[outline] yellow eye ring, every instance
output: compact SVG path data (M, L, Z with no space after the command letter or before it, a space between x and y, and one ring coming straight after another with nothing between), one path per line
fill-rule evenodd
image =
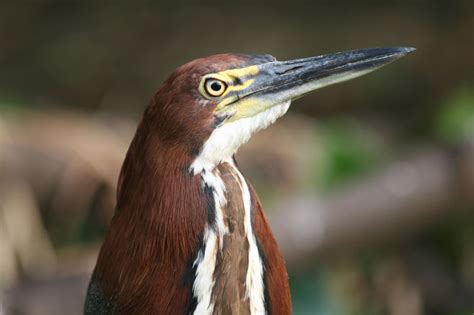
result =
M223 95L227 88L227 84L223 81L214 78L210 78L205 80L204 87L207 94L212 97L218 97Z

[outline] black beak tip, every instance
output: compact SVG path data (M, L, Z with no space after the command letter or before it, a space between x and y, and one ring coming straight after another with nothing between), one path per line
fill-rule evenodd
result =
M394 48L398 51L398 55L400 56L403 56L413 52L416 51L416 48L412 47L396 47L398 48Z
M393 61L414 52L417 48L409 47L387 47L383 48L377 48L373 49L373 54L369 54L376 58L380 58L379 61L385 60L387 62Z

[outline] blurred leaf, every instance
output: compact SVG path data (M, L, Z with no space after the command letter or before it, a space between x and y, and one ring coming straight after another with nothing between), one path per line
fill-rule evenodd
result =
M435 125L435 132L443 139L453 142L460 140L468 134L474 133L474 86L466 86L459 89L444 102L446 103L442 107L436 118Z
M293 311L295 315L310 315L314 314L329 315L338 315L347 314L343 311L345 308L345 301L338 296L332 296L328 287L327 278L323 272L314 272L308 271L306 272L298 272L290 273L290 283L292 295Z
M325 136L323 137L322 150L322 157L318 172L320 184L323 189L330 189L346 182L354 177L365 173L374 167L380 160L380 152L375 144L374 137L369 131L355 125L349 121L337 121L328 124L325 131Z
M6 97L2 97L0 100L0 110L2 113L9 112L14 112L18 110L24 109L29 107L30 105L20 98L18 97L10 97L12 98Z

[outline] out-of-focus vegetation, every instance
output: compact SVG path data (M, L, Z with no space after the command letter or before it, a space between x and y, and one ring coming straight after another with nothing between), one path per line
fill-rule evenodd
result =
M257 135L238 152L239 163L256 187L270 216L288 263L295 314L354 315L445 315L468 315L474 312L474 81L474 3L468 0L379 3L344 1L333 4L299 0L258 3L212 2L196 3L148 1L142 3L80 2L46 0L41 2L2 1L0 9L0 314L80 314L85 287L113 210L118 171L140 115L157 87L175 67L195 58L220 52L269 53L281 60L363 47L400 45L417 47L417 52L369 76L319 91L295 102L289 113L273 126Z
M439 137L450 142L457 142L467 138L474 133L474 86L470 85L463 86L453 92L445 102L444 106L439 111L435 119L434 125L436 129L435 132Z
M295 290L295 313L300 314L469 314L473 306L474 254L472 243L474 239L474 206L463 204L454 199L449 211L456 215L448 215L445 219L415 233L409 238L399 242L384 242L374 247L340 253L334 248L335 254L302 272L295 271L292 281L292 286ZM323 141L318 142L323 156L315 168L319 170L321 179L317 187L332 191L345 182L353 180L390 161L391 150L386 142L380 141L379 136L374 130L361 130L360 126L347 121L342 123L330 124L328 128L321 130ZM472 141L473 130L474 90L464 86L442 101L445 105L434 115L433 136L454 147L466 141ZM474 196L474 187L470 186L467 194ZM406 238L401 230L398 237Z

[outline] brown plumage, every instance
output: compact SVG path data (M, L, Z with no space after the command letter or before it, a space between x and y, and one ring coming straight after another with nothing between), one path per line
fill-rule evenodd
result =
M208 199L202 188L200 177L189 174L189 167L203 143L213 130L214 117L212 113L213 103L198 110L194 109L196 92L189 87L198 87L201 74L246 65L250 60L247 56L219 55L210 60L197 60L178 69L164 84L156 94L146 110L127 154L119 179L116 212L98 258L93 278L110 304L109 308L116 314L183 314L193 307L192 283L193 279L192 265L197 255L208 215ZM255 206L254 219L261 241L263 253L271 259L276 259L277 266L269 268L267 282L274 283L276 277L281 277L283 286L268 288L269 298L277 297L274 308L286 314L290 313L290 302L286 271L279 253L266 253L266 248L274 252L277 248L257 198L254 193ZM229 248L218 257L218 266L224 268L235 268L223 265L234 257L225 255L226 251L240 251L246 246L242 232L243 227L237 207L235 212L229 207L227 215L230 227L236 231L225 237L225 242L229 242ZM242 280L243 274L239 274L239 283L229 288L216 288L213 298L231 302L237 292L241 298L244 293ZM222 285L227 280L225 274L216 274L216 286ZM237 197L229 196L229 206L241 204ZM228 176L230 185L238 185L233 176ZM234 263L246 265L246 258L241 256L241 262ZM223 308L221 314L229 314ZM268 305L274 305L269 299Z
M164 83L152 99L142 118L123 165L118 183L116 211L101 249L88 291L85 306L85 314L291 314L291 303L286 268L255 190L242 175L232 155L255 132L268 126L285 113L292 100L322 86L346 80L371 71L413 50L408 48L376 48L280 62L268 55L218 55L196 60L178 68Z

